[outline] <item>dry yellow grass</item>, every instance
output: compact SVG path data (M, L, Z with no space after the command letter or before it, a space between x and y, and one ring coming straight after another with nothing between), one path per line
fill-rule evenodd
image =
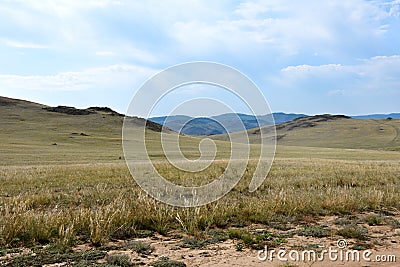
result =
M293 159L281 158L276 160L264 184L254 193L249 193L247 188L255 166L254 161L250 163L244 177L234 190L217 202L198 208L176 208L157 202L143 192L135 183L124 164L96 164L18 167L0 167L0 182L2 186L0 190L0 245L8 247L46 243L59 243L67 246L78 241L89 241L96 245L102 244L113 237L126 238L133 236L137 230L152 230L164 234L170 230L177 229L184 230L196 235L207 229L228 227L232 225L283 223L287 220L300 220L304 216L315 215L346 214L386 208L400 208L399 182L400 178L400 165L398 160L384 162L371 160ZM208 172L212 176L216 176L225 165L224 161ZM161 163L160 170L167 172L169 167ZM176 219L178 213L181 221Z

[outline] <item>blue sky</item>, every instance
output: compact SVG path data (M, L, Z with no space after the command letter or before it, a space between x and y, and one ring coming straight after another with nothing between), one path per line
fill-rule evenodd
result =
M0 4L0 95L24 99L51 105L68 105L80 107L96 106L107 106L124 113L134 93L146 79L169 66L191 61L212 61L229 65L241 71L254 81L264 93L273 112L280 111L313 114L323 113L358 114L400 112L400 0L388 1L363 1L359 0L315 1L264 0L260 1L208 1L202 0L162 1L62 0L12 1L2 0ZM210 88L200 89L196 86L182 89L175 101L201 96L209 96L219 99L229 99ZM161 107L157 115L169 112Z

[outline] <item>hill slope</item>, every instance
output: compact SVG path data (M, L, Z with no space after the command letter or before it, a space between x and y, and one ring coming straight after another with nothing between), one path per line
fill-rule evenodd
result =
M121 132L124 116L108 108L93 107L86 109L79 109L64 106L52 107L26 101L0 97L0 111L1 115L0 126L0 152L2 156L1 164L6 164L38 162L46 163L48 161L66 162L77 161L81 162L108 161L119 160L123 158L121 143ZM156 133L161 130L161 126L152 122L148 122L147 128L152 132ZM143 126L147 121L139 118L132 118L133 122L139 126Z
M64 106L52 107L26 101L0 97L0 150L1 158L0 165L25 165L48 164L119 162L124 160L121 138L124 116L108 108L102 107L93 107L86 109L79 109ZM143 141L143 126L146 126L146 154L153 159L161 159L166 158L160 140L163 127L156 123L140 118L130 117L128 121L131 126L129 130L129 140L133 144L128 148L133 150L134 159L143 160L143 154L139 153L135 144ZM200 139L187 136L176 137L177 133L167 129L163 132L167 133L165 139L168 145L179 139L179 148L173 147L173 155L180 155L178 149L189 158L196 158L200 157L199 145ZM225 142L217 142L217 147L222 149L217 151L217 159L227 155L230 151L230 144Z
M77 109L70 107L51 107L26 101L0 97L0 146L1 160L0 165L15 165L58 164L75 163L120 162L124 159L121 141L121 132L124 116L109 109L94 107L87 109ZM298 118L292 121L277 125L278 141L281 151L291 151L296 153L301 150L302 157L305 152L297 146L309 147L342 148L356 148L394 150L400 151L400 119L363 120L353 119L343 116L320 115L318 116ZM164 155L160 143L160 135L161 125L147 121L149 144L148 151L151 158L163 159ZM190 157L195 158L199 157L198 146L200 139L182 135L179 139L181 152ZM259 143L261 131L268 136L271 132L271 128L266 126L259 129L253 129L247 130L251 143ZM217 146L223 149L220 158L228 155L230 144L225 142L217 142ZM137 130L141 130L146 120L138 118L132 118L133 125L138 125ZM212 135L212 139L227 140L227 135ZM170 132L172 138L177 133ZM318 153L322 153L320 148Z
M371 149L400 150L400 119L389 119L367 120L355 119L342 115L319 115L300 118L276 126L278 144L282 145L293 146L317 147L336 148ZM255 143L259 143L261 137L260 130L268 139L272 133L270 126L266 126L258 129L254 129L248 130L250 142ZM218 135L211 138L215 139L222 140L227 140L227 135Z

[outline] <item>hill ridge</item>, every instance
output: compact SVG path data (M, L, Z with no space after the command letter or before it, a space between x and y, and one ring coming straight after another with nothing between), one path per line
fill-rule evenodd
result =
M263 138L271 138L275 137L280 145L312 147L338 148L353 149L366 149L400 151L400 119L376 119L372 120L360 119L355 119L345 115L339 115L323 114L299 118L292 121L277 125L274 127L268 126L247 130L250 142L259 145L262 133ZM227 135L222 134L210 137L217 140L229 140ZM276 136L274 135L276 128Z

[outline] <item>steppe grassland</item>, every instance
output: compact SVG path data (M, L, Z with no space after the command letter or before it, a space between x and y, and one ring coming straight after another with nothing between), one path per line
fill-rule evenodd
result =
M304 216L315 215L349 214L391 208L400 209L399 181L400 177L400 153L394 152L292 147L278 147L277 157L265 182L255 193L248 193L248 186L256 165L256 159L250 162L241 181L229 194L214 203L198 208L176 208L158 202L149 197L137 186L123 162L91 164L56 164L36 166L0 166L0 246L9 247L51 243L67 248L78 242L90 242L94 245L104 244L111 238L129 238L140 230L150 230L165 234L172 230L184 231L191 235L201 236L204 231L215 228L226 228L260 223L265 225L301 221ZM190 173L181 172L162 162L158 163L158 171L177 183L187 180L195 182L210 177L218 177L226 165L226 161L221 160L215 162L207 171L195 176Z

